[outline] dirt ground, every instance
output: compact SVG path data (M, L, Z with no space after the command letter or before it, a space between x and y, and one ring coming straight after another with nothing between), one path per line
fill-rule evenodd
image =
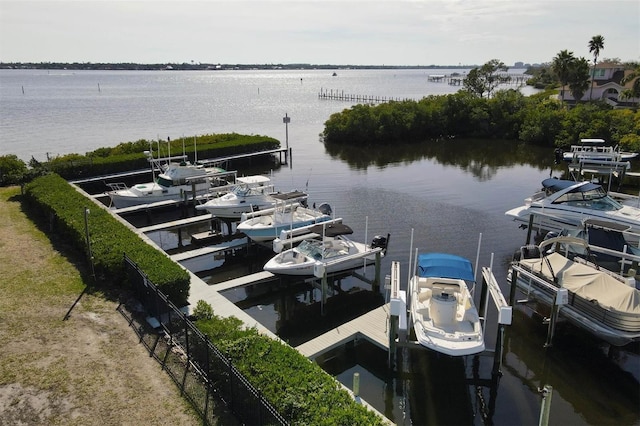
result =
M0 425L202 425L198 416L180 395L177 387L145 349L122 315L116 311L118 302L96 290L83 292L87 278L49 240L25 215L15 194L20 190L0 188L0 335L2 342L0 353Z

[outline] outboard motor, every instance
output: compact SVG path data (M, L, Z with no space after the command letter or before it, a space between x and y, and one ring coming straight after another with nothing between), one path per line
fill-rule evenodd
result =
M332 213L332 209L331 206L327 203L322 203L318 208L318 212L319 210L322 214L329 215L329 217Z
M384 253L385 250L386 251L388 243L388 237L380 236L375 236L372 241L371 244L371 248L382 248Z

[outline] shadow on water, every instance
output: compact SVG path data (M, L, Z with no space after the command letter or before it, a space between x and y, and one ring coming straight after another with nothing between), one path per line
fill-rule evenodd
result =
M589 334L566 323L559 324L556 330L552 347L544 348L547 326L537 314L531 314L521 307L514 309L513 323L507 330L505 338L505 347L508 354L503 365L503 371L520 379L520 386L524 385L534 392L546 385L553 386L553 399L551 417L556 424L567 424L573 421L571 417L563 418L567 410L553 409L561 405L569 404L573 412L579 414L587 424L635 425L640 417L640 345L636 343L621 347L614 347L599 341Z

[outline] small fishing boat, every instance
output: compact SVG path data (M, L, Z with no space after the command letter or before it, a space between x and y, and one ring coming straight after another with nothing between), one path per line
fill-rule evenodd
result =
M304 240L297 246L280 252L268 261L264 266L264 270L275 274L303 276L315 276L320 269L323 273L331 274L361 268L367 263L375 262L377 255L383 256L387 248L388 238L377 236L373 238L371 245L353 241L346 236L354 232L349 226L340 223L330 223L328 224L318 224L308 228L310 237Z
M276 192L270 182L270 178L260 175L241 177L236 178L236 184L227 192L223 195L211 199L202 204L196 206L196 210L205 210L216 217L227 219L240 219L242 214L261 210L274 207L277 201L286 201L290 203L297 202L304 202L307 197L307 193L295 190L288 192Z
M548 239L537 245L523 245L514 257L508 272L508 282L514 282L518 289L526 295L529 300L533 299L547 306L559 305L559 315L578 327L615 346L621 346L640 340L640 291L635 287L636 283L635 278L622 276L599 266L590 260L589 245L584 239L560 236ZM582 252L588 254L583 257L575 255L570 258L563 254L568 246L581 247L572 253ZM558 298L561 290L566 291L566 297ZM564 303L558 303L558 299L564 299ZM557 249L551 250L554 245Z
M138 184L129 187L123 183L113 183L107 184L111 189L105 193L110 197L111 205L117 209L139 205L156 203L164 201L180 201L185 197L189 199L208 193L212 187L226 183L225 179L230 173L219 167L206 167L186 161L186 156L158 158L149 158L151 165L153 178L152 182ZM157 179L154 175L158 172ZM147 156L151 155L147 152Z
M288 229L295 229L314 224L325 222L331 219L332 208L326 203L321 204L317 209L308 208L296 203L291 204L282 202L281 204L277 202L275 207L271 209L267 209L252 213L243 213L239 224L236 229L244 234L253 241L260 242L272 241L280 235L281 231Z
M427 348L451 356L464 356L482 352L485 348L484 338L479 316L467 283L475 282L474 272L470 261L463 257L444 253L426 253L418 255L415 274L409 281L410 310L411 320L417 341Z

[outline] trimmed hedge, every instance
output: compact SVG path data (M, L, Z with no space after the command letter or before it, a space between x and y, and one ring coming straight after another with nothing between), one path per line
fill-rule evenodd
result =
M190 278L188 273L164 254L143 241L138 235L114 218L111 214L88 199L60 176L52 173L35 179L25 186L25 205L49 225L50 229L67 242L80 251L87 251L86 233L88 228L94 267L97 275L103 275L116 283L125 282L126 276L123 261L124 252L134 261L174 304L181 306L186 304L189 292ZM86 216L88 227L85 227L85 208L90 208L90 213Z
M159 145L156 141L141 140L134 142L122 143L112 148L100 148L85 155L75 154L69 154L52 159L48 162L39 165L67 179L84 178L134 170L148 168L149 163L143 151L151 151L154 157L166 157L169 153L168 142L162 140ZM182 155L184 145L184 153L194 162L196 154L193 139L197 140L197 158L200 160L252 153L280 148L280 141L270 137L257 135L242 135L233 133L180 138L171 141L171 156Z
M296 425L385 425L385 421L374 412L355 402L353 398L336 380L317 365L289 346L258 333L255 328L242 329L242 322L233 317L224 319L215 315L211 318L197 319L196 325L232 362L237 369L258 389L280 414Z

